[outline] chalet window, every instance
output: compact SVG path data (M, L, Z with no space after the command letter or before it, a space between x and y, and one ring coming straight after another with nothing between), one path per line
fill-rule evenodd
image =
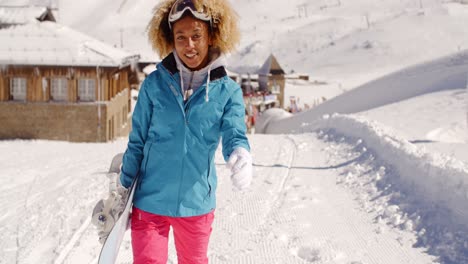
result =
M51 94L52 100L57 101L67 101L68 97L68 82L67 78L52 78L51 81Z
M26 99L27 83L27 79L25 78L21 78L15 77L17 78L12 78L10 82L10 93L12 100L19 101L25 101Z
M96 89L95 87L96 85L95 79L86 79L82 78L78 80L78 90L79 100L82 101L95 101L96 99L95 93Z
M276 81L275 79L273 82L272 89L272 93L275 94L280 94L281 90L280 91L280 86Z

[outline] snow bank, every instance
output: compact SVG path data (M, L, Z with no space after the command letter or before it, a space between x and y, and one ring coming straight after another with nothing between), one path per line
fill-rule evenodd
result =
M268 127L270 123L278 121L282 119L287 118L292 116L292 114L283 110L284 109L276 108L270 108L261 114L257 120L255 124L255 129L256 133L266 133Z
M452 218L456 224L468 228L468 167L462 162L447 156L428 153L400 137L390 130L375 122L370 121L358 116L334 114L320 119L313 123L302 125L302 132L330 129L350 137L362 139L369 148L373 150L378 157L397 170L398 179L392 179L405 189L404 191L411 193L419 200L438 207L447 208L450 212Z

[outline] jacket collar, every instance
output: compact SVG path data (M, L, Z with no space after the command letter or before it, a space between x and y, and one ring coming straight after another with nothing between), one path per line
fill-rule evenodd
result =
M177 68L177 63L175 59L174 55L172 52L167 56L165 57L161 63L167 69L172 76L180 71ZM212 81L223 78L223 77L227 76L227 72L223 66L221 66L211 70L210 75L210 81Z

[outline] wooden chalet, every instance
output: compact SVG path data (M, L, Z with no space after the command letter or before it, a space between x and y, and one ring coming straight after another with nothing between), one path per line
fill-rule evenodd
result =
M131 102L130 90L132 75L139 56L120 50L60 24L47 21L43 22L36 21L17 26L6 27L0 30L0 139L10 139L14 138L64 140L78 142L106 142L120 136L127 136L131 126L130 122Z

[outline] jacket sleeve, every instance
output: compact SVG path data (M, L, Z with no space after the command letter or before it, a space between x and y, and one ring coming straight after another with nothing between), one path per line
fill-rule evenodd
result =
M222 141L222 149L224 160L227 161L230 155L236 147L242 147L249 151L250 151L249 143L246 135L245 112L245 107L242 94L242 90L238 87L231 96L228 101L224 109L224 113L222 119L221 129Z
M120 179L123 186L127 188L130 186L134 178L138 175L141 163L144 155L143 150L148 134L148 132L152 115L152 103L148 94L148 89L150 82L150 77L146 78L141 87L133 114L132 119L132 129L130 133L128 145L123 157Z

